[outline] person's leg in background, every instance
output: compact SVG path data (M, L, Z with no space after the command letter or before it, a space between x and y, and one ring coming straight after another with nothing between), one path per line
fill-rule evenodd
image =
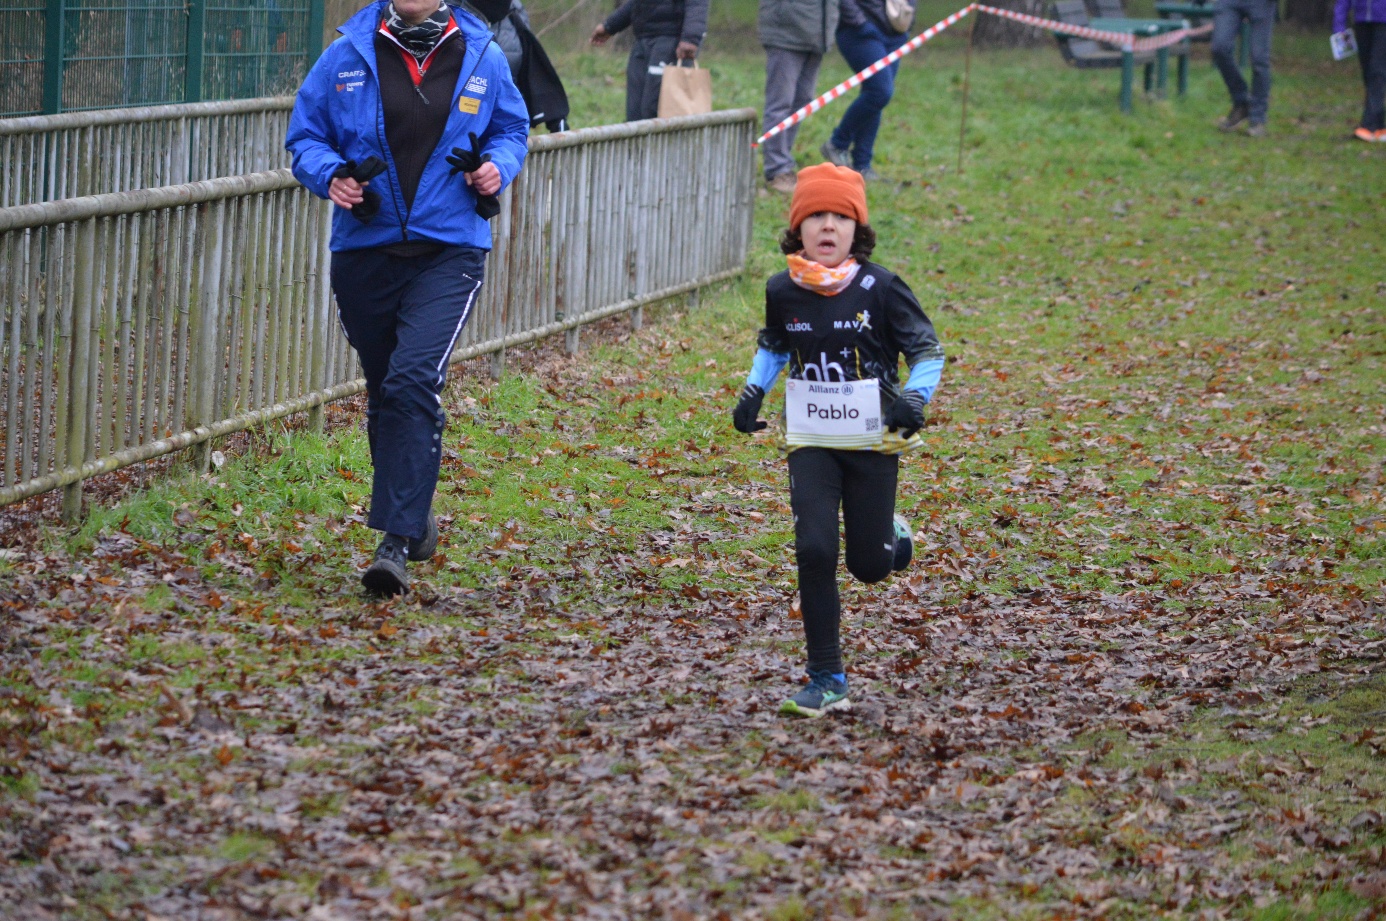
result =
M862 83L858 97L851 104L831 136L829 143L836 151L850 151L850 166L863 174L872 166L875 142L881 122L882 112L893 96L894 81L899 65L897 61ZM855 73L862 70L902 45L906 36L885 36L878 26L869 21L860 26L838 29L836 34L839 50Z
M1274 20L1277 13L1277 0L1243 0L1246 15L1250 27L1249 38L1252 78L1249 100L1248 131L1254 132L1263 128L1267 120L1271 85L1271 49Z
M811 100L821 59L819 54L770 47L766 47L766 75L763 132L771 129ZM792 150L798 126L791 126L762 144L765 180L773 184L779 177L795 175L795 165ZM792 182L783 181L777 190L790 194L794 188ZM805 82L808 87L808 98L803 98Z
M1386 131L1386 22L1363 22L1354 25L1364 86L1364 102L1361 127L1374 132ZM1376 137L1380 141L1386 137Z
M663 66L674 66L676 59L675 53L679 40L677 36L657 36L644 38L635 38L627 70L627 121L641 120L657 117ZM637 56L641 70L637 73Z
M650 78L648 72L649 64L647 43L638 38L634 38L628 59L626 75L626 121L636 121L643 117L640 113L642 108L646 84Z
M799 70L790 111L796 111L811 102L816 97L816 88L818 76L823 58L822 54L810 52L804 52L804 65ZM797 133L798 127L794 126L787 130L790 135L789 147L792 157L793 139Z
M1250 102L1247 85L1236 60L1237 44L1243 13L1239 0L1218 0L1213 20L1214 28L1210 42L1212 58L1223 79L1231 98L1231 109L1227 116L1219 122L1218 127L1224 131L1236 129L1248 118L1250 107Z

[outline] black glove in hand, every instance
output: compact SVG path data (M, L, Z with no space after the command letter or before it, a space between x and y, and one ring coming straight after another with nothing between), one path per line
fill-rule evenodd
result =
M455 146L445 160L451 165L450 176L454 176L460 172L468 174L476 171L485 163L491 160L490 154L482 154L480 150L480 142L475 132L468 132L472 149L468 150ZM489 220L501 212L497 195L477 195L475 212L484 219Z
M359 163L353 160L348 160L334 171L331 178L351 178L363 185L384 171L387 165L378 157L372 156ZM368 188L363 188L363 201L351 207L351 214L364 223L368 222L380 211L381 201L379 194Z
M733 424L738 431L748 435L766 428L768 423L758 418L765 392L761 387L753 384L747 384L733 413Z
M894 402L887 413L884 421L886 428L893 431L898 430L901 438L908 439L924 426L924 412L925 401L923 394L918 391L906 391Z

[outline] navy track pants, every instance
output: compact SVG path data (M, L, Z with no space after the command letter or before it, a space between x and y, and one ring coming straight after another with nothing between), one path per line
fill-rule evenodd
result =
M425 535L440 468L442 439L446 418L440 401L448 363L455 342L476 303L483 282L486 252L475 247L447 246L433 256L397 257L376 249L332 253L331 277L341 323L363 366L368 396L367 424L374 474L368 526L381 531L417 539Z

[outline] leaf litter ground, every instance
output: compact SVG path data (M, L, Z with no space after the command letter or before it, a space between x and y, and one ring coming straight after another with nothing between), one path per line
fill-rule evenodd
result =
M873 198L883 261L909 279L934 317L952 358L928 429L928 450L907 462L899 503L916 527L916 562L882 586L844 588L844 642L857 706L818 722L784 722L774 705L794 687L802 652L782 459L730 430L727 416L752 346L780 205L762 198L748 279L693 308L671 304L633 334L618 320L589 336L582 355L530 349L499 383L469 364L455 377L439 510L445 539L404 600L360 597L354 579L374 546L364 525L370 463L351 417L328 437L262 432L214 475L173 479L98 508L76 536L32 520L7 530L0 612L4 616L0 910L27 918L1373 917L1386 896L1381 238L1350 216L1356 192L1335 185L1313 72L1286 75L1306 94L1279 159L1219 149L1200 118L1166 109L1114 126L1099 144L1070 130L1064 104L1092 120L1110 90L1061 104L1053 125L1019 125L1056 150L1088 151L1082 168L997 150L950 174L942 130L888 122L880 165L909 184ZM1007 118L1001 97L1039 104L1023 67L978 78L977 132ZM906 68L920 92L947 92L943 75ZM1330 231L1339 246L1330 254L1302 243Z

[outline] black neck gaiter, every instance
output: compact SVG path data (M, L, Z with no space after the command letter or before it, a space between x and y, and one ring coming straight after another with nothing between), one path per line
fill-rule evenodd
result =
M417 24L410 25L398 14L392 2L387 8L384 18L384 24L393 37L421 63L434 48L446 30L451 15L445 4L440 0L439 8L427 19Z

